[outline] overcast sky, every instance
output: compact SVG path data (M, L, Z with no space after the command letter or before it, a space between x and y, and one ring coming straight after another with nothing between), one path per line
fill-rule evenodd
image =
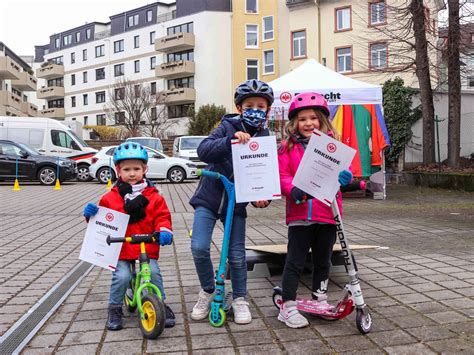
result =
M84 24L88 22L110 22L109 16L130 10L148 4L156 2L151 0L38 0L0 0L0 40L4 43L18 55L34 55L34 46L49 43L49 36ZM171 0L165 0L162 2L174 2Z

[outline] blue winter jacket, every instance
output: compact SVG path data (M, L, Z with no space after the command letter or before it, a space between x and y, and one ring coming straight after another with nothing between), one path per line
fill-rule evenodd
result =
M220 125L210 133L208 137L202 141L198 147L197 152L200 160L208 164L206 169L221 173L232 181L234 181L231 146L231 140L234 139L234 134L239 131L247 131L242 123L240 115L236 114L228 114L223 117ZM195 208L198 206L203 206L215 212L223 221L226 212L228 199L222 183L212 178L206 177L202 177L196 190L189 203ZM235 205L234 214L246 217L246 209L247 203L240 203ZM254 136L268 136L269 132L267 128L255 133Z

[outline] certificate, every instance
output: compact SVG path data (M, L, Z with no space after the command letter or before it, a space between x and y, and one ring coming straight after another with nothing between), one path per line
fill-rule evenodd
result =
M338 176L341 171L348 169L355 155L356 151L352 148L329 136L315 129L306 149L293 180L293 185L314 197L328 206L331 205L340 186L338 182Z
M245 144L241 144L236 140L232 142L232 155L234 175L236 202L239 203L266 200L281 199L281 194L277 154L276 136L253 137Z
M83 242L79 258L80 259L109 270L115 270L121 249L123 243L111 243L110 247L106 242L107 237L124 237L127 229L129 219L129 215L104 207L99 207L97 214L90 218Z

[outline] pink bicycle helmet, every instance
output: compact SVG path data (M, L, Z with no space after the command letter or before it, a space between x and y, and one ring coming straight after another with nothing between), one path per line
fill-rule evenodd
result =
M328 117L330 114L327 102L322 95L312 92L305 92L307 93L302 93L295 96L292 101L289 108L288 116L290 120L294 118L298 112L304 109L319 109L324 112Z

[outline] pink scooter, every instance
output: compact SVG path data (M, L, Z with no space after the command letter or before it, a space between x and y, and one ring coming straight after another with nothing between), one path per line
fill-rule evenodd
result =
M326 302L319 302L315 300L302 298L297 298L297 309L302 312L313 314L327 320L335 320L342 319L350 315L355 307L356 311L356 324L359 331L363 334L370 333L373 323L372 316L364 302L355 264L355 261L351 252L348 241L345 235L339 209L335 199L331 205L337 230L337 238L340 243L347 273L349 277L349 281L345 286L336 305L332 305ZM342 192L354 191L360 189L365 189L365 182L361 181L352 183L345 187L341 188ZM274 287L273 302L276 307L280 309L282 302L282 289L279 287Z

